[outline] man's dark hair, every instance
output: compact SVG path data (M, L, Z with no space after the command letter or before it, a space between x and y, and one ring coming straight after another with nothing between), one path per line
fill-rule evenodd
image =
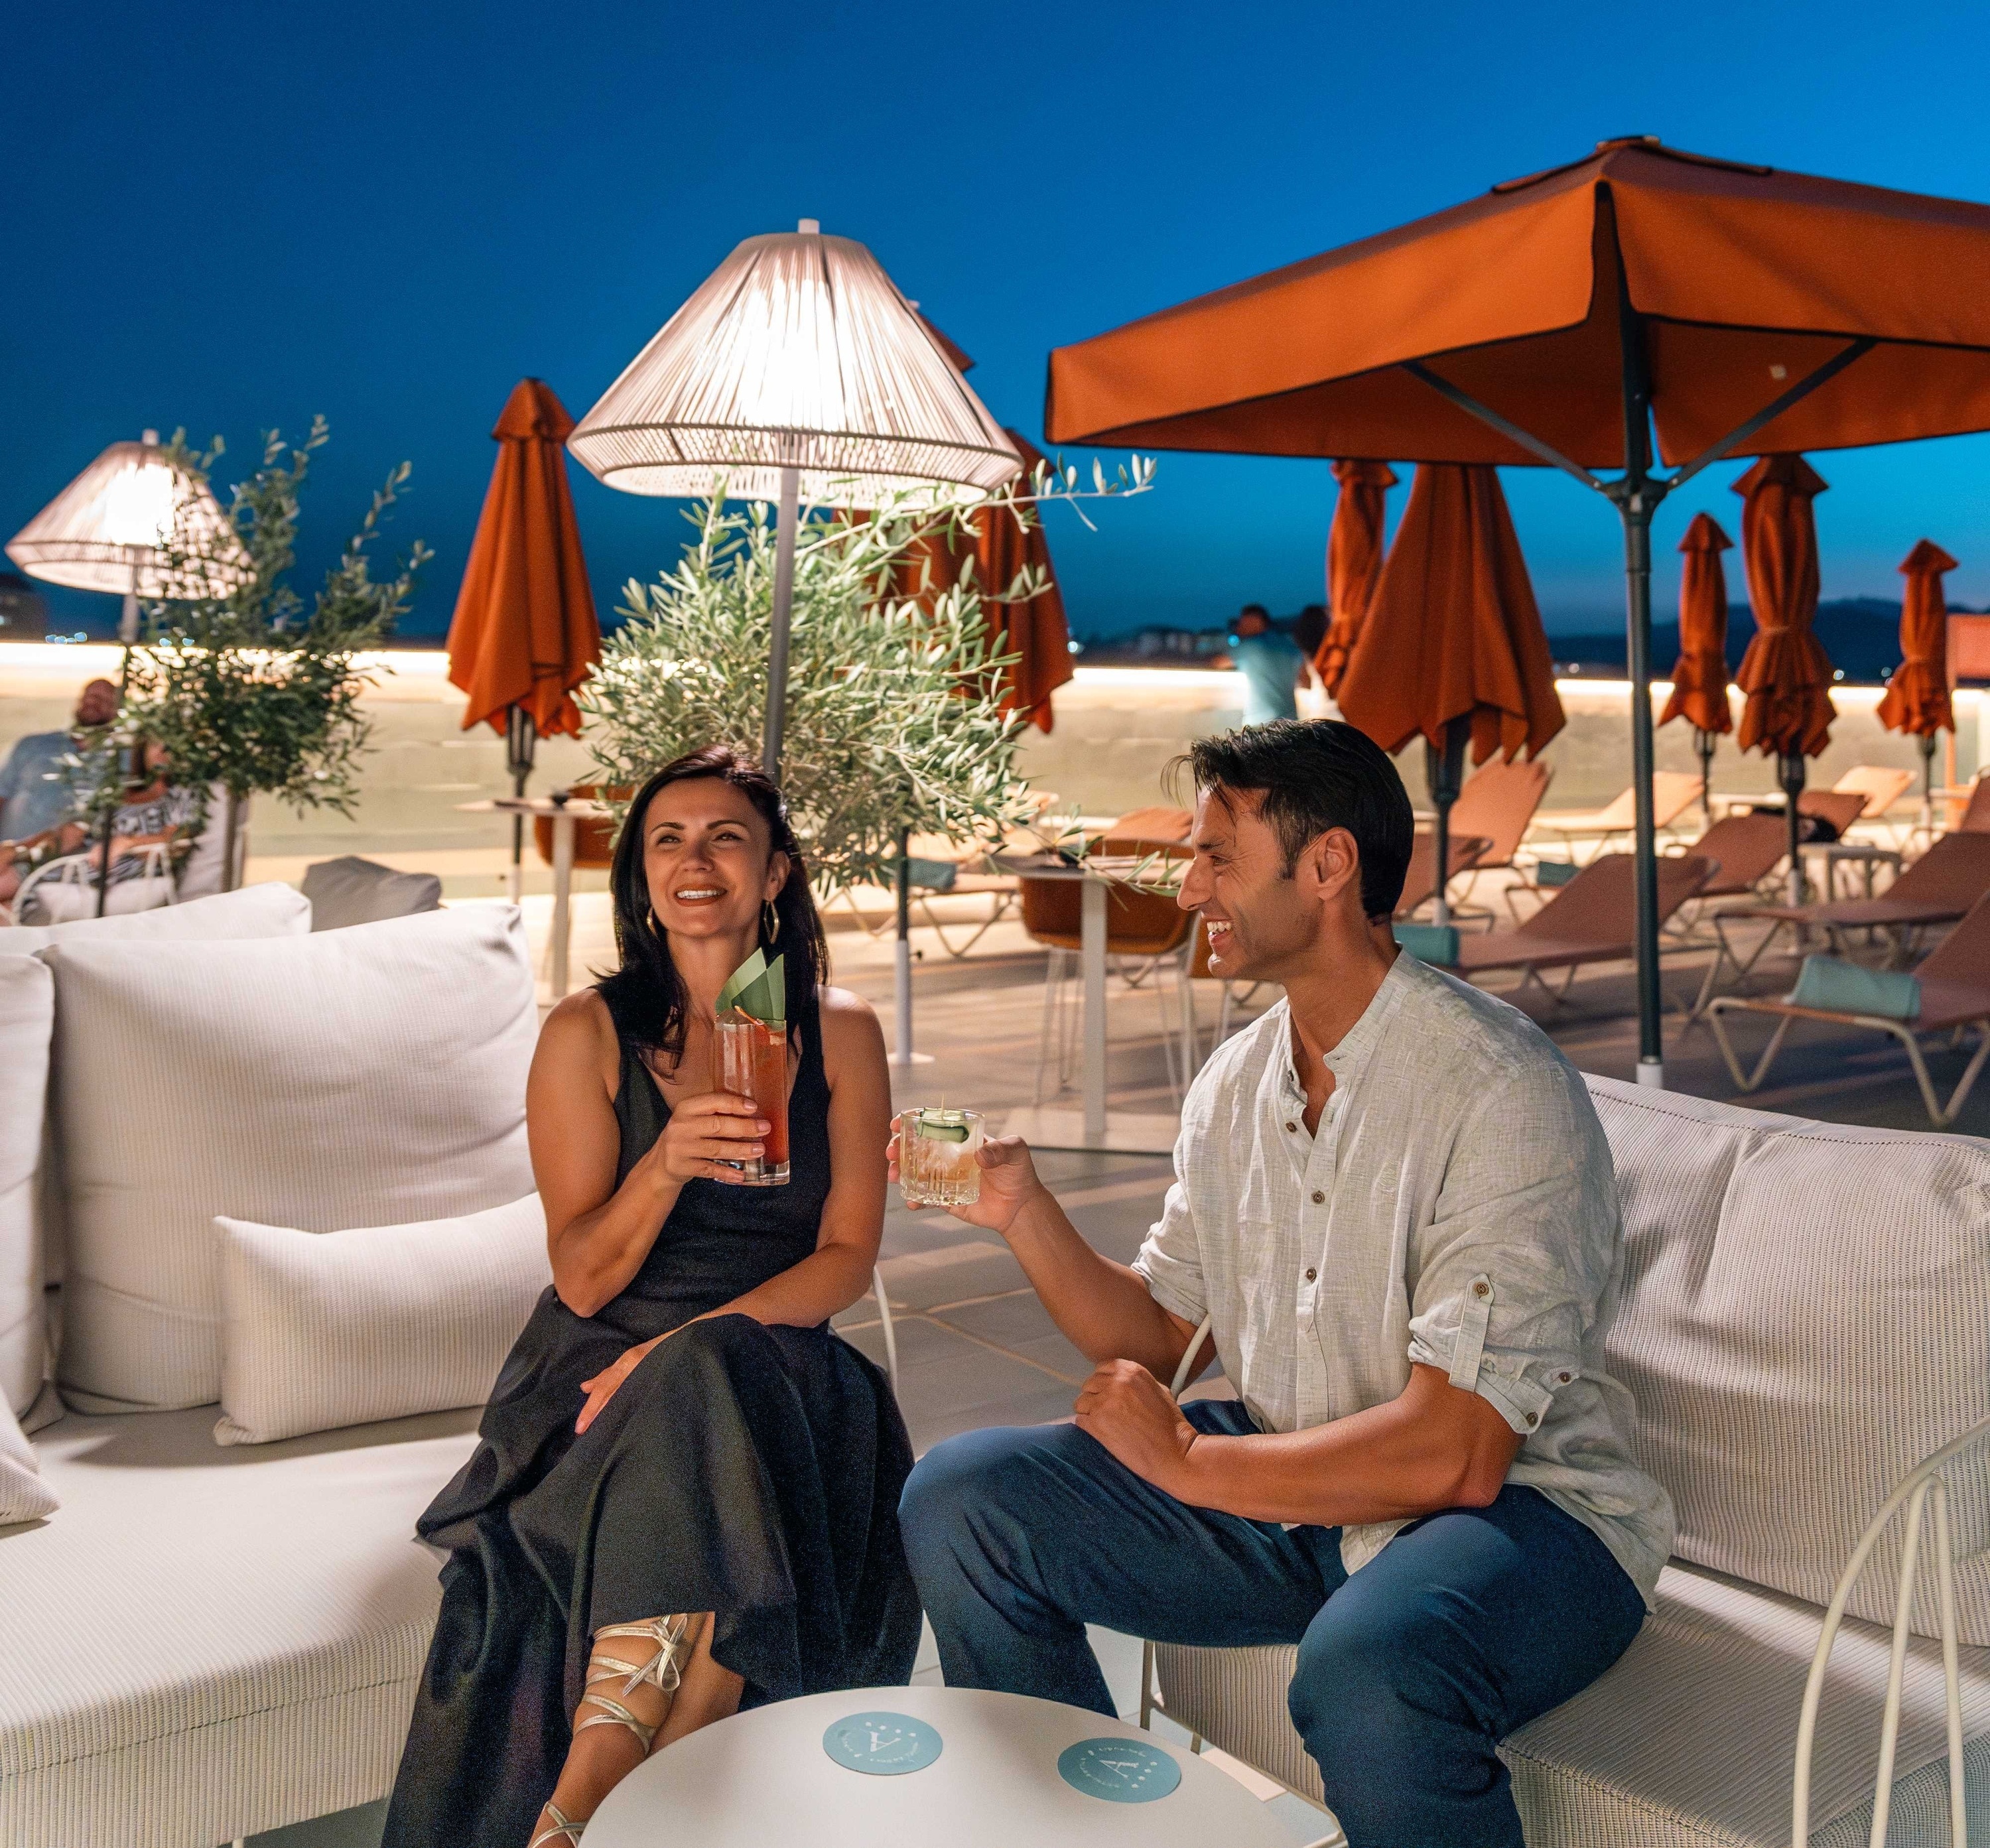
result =
M1363 911L1369 918L1388 918L1401 898L1414 842L1414 820L1409 797L1393 762L1365 734L1342 721L1279 720L1197 741L1174 767L1187 763L1198 792L1262 792L1261 814L1281 842L1289 878L1304 848L1330 828L1345 828L1357 847Z
M1256 603L1250 603L1244 605L1239 613L1239 618L1255 614L1269 620L1269 612L1265 605Z

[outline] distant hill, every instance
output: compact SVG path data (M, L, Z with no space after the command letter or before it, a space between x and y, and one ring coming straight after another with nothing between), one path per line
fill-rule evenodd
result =
M1835 666L1849 684L1883 685L1900 661L1898 634L1901 606L1879 597L1853 597L1820 601L1814 631ZM1557 661L1564 669L1621 678L1627 671L1626 642L1622 628L1611 632L1554 634L1548 638ZM1730 671L1738 666L1756 626L1747 603L1729 605L1727 654ZM1655 675L1667 678L1677 658L1679 630L1676 622L1653 625L1652 663ZM1967 606L1955 603L1951 608L1962 613Z

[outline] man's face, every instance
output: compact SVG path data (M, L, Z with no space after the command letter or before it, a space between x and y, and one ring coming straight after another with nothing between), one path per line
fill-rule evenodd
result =
M1199 793L1191 841L1194 856L1177 899L1182 908L1200 909L1205 923L1211 972L1223 978L1282 981L1304 964L1319 940L1323 922L1319 904L1308 900L1285 868L1284 850L1273 830L1261 818L1262 792L1214 790Z
M1235 631L1240 637L1251 637L1263 633L1268 626L1268 620L1262 611L1251 610L1241 613L1236 621Z
M76 711L76 723L81 727L94 727L110 723L116 716L121 703L117 687L105 679L93 679L82 691Z

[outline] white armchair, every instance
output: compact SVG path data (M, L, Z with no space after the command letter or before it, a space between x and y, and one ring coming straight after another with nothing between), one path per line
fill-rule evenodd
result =
M12 902L15 919L25 922L31 896L50 922L65 922L96 914L98 886L89 851L63 856L45 861L23 880ZM170 858L168 843L151 843L134 851L142 862L139 875L114 883L106 899L106 912L121 915L176 903L179 895Z

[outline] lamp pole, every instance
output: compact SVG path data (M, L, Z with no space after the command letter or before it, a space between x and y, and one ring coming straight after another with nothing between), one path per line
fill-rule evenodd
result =
M776 546L767 698L763 731L762 766L769 776L778 783L779 778L789 656L794 566L799 523L799 469L785 466L782 470Z

